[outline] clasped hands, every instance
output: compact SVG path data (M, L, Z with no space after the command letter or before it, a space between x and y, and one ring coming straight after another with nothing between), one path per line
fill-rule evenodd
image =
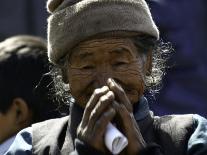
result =
M138 155L141 149L143 149L146 145L144 140L141 134L133 114L133 107L126 94L122 87L116 82L112 79L110 77L107 81L107 86L103 86L102 88L95 89L86 106L84 112L81 122L77 130L77 135L80 140L89 145L93 148L102 152L106 154L110 154L106 147L104 143L104 134L106 130L108 123L113 121L117 126L118 129L127 137L128 141L128 145L119 155Z

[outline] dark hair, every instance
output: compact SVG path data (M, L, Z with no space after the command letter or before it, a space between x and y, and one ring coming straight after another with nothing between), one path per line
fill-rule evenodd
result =
M52 78L47 74L50 70L47 55L47 48L46 44L44 40L40 38L32 36L16 36L8 39L0 43L0 95L1 93L0 102L0 111L4 113L8 110L11 105L13 99L17 97L23 98L26 102L28 106L33 112L33 121L35 122L47 119L48 115L54 107L52 104L53 101L50 98L48 94L50 89L52 86Z
M170 43L165 43L161 40L157 41L155 38L148 35L140 35L139 37L135 37L131 38L133 41L136 47L146 56L147 52L151 51L152 53L152 70L150 74L146 75L146 79L145 83L146 87L146 91L150 94L148 94L149 97L153 96L154 97L156 93L158 93L161 88L161 83L162 79L165 74L165 70L167 66L166 63L169 58L170 58L171 54L173 51L173 49ZM64 76L65 76L64 70L66 69L67 65L66 61L63 66L56 66L53 68L52 73L54 81L55 90L57 97L58 98L63 101L66 100L69 105L69 101L73 102L72 97L70 93L69 86L69 84L63 82L65 78Z

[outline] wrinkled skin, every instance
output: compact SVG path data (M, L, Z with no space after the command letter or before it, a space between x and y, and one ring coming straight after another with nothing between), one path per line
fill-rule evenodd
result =
M115 122L119 128L127 138L129 142L128 146L120 153L122 154L133 155L139 153L140 149L145 147L145 143L140 132L137 124L133 115L133 104L136 104L144 92L144 78L148 70L150 70L151 62L149 58L138 50L130 39L126 38L106 38L102 39L96 39L83 42L73 49L72 53L69 60L68 76L68 80L70 84L71 92L76 101L81 107L85 108L82 120L77 130L77 134L78 138L96 149L106 153L109 153L104 144L104 135L107 124L111 121Z

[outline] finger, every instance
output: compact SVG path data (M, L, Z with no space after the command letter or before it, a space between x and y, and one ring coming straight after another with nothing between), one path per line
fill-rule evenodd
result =
M97 121L110 105L112 106L112 104L114 100L114 93L111 91L110 91L105 94L106 95L101 96L98 102L95 107L92 111L89 119L88 127L91 131L93 129L95 124L96 124Z
M142 135L140 131L139 127L132 113L129 113L125 106L123 104L119 104L116 102L114 102L113 105L114 109L115 109L118 116L120 117L121 121L121 128L123 132L127 138L129 142L128 147L129 149L129 145L132 148L136 148L135 150L139 147L141 148L145 146L146 145Z
M113 107L116 111L117 114L121 121L121 127L124 131L128 131L124 133L126 134L127 138L128 136L131 132L129 131L133 130L134 124L133 118L133 114L129 112L123 104L120 104L115 101L114 103L113 101Z
M116 98L117 96L121 104L124 104L127 109L130 113L133 111L132 105L127 96L123 88L111 78L109 78L107 82L108 85L110 90L112 90L115 94Z
M108 124L114 117L116 113L116 112L112 107L108 109L100 118L96 123L94 127L94 131L93 129L95 136L103 136L106 130L106 127Z
M99 99L102 95L106 94L109 90L108 86L104 86L101 88L95 89L91 97L86 105L82 119L81 123L81 127L82 125L83 127L87 125L88 123L89 118L92 110L93 110Z

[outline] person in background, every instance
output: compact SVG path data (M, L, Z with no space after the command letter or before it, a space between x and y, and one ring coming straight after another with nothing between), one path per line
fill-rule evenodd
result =
M48 55L50 60L59 69L60 73L57 77L61 76L64 83L68 85L69 90L64 91L71 97L70 115L66 117L49 120L35 124L19 132L14 142L5 155L15 154L27 155L31 154L40 155L110 155L114 154L125 155L207 155L207 120L201 116L192 114L186 115L178 115L154 116L153 112L149 110L148 101L144 94L145 90L151 90L156 91L156 86L160 84L164 72L166 57L170 52L168 48L163 48L162 43L159 39L159 31L151 15L150 10L145 0L48 0L48 9L51 14L48 20ZM129 142L124 149L119 153L115 153L108 147L105 139L107 128L110 123L114 124L118 130L122 132Z
M5 153L12 142L17 132L33 123L45 120L54 117L60 116L56 110L55 112L55 106L52 99L49 96L50 89L52 88L52 77L48 74L49 70L49 63L47 57L47 46L45 41L41 38L33 36L20 35L11 37L0 43L0 154Z

